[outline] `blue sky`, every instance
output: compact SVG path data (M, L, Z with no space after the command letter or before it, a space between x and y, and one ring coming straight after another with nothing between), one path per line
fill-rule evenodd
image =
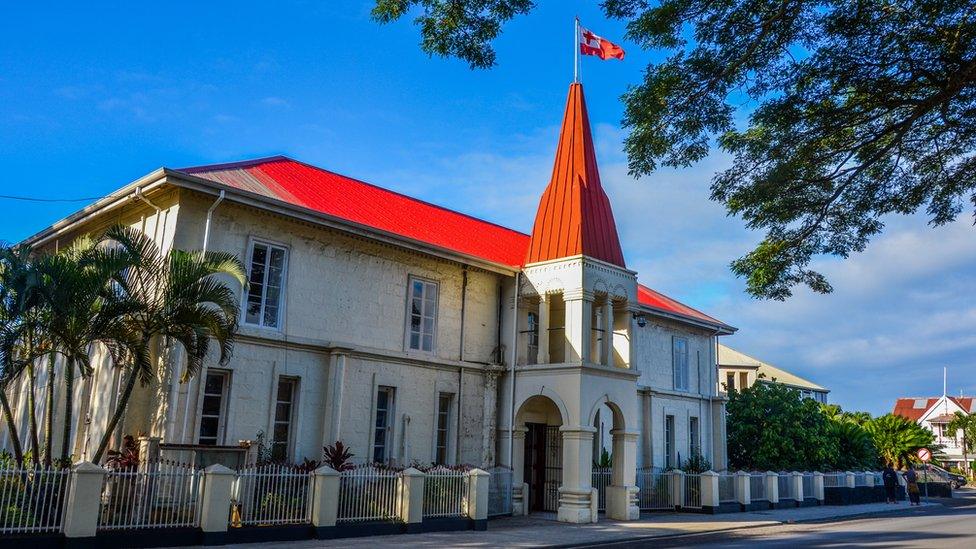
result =
M623 36L623 24L604 19L595 1L542 2L532 14L512 22L497 42L498 68L472 72L461 61L429 58L419 50L417 29L407 20L381 27L369 19L370 2L291 2L125 3L91 2L39 7L20 2L5 9L0 34L0 193L55 198L101 196L160 166L177 167L283 154L527 231L550 170L556 135L572 70L572 17L577 14L590 29L612 40ZM628 265L638 270L643 281L741 328L728 344L832 388L831 400L849 408L885 413L896 397L941 393L941 367L950 367L950 392L976 393L976 309L971 296L976 283L976 241L969 217L942 229L928 229L922 217L891 218L887 232L864 253L844 262L828 258L819 262L837 290L826 298L801 291L787 303L756 302L745 295L726 265L760 238L707 199L709 180L729 161L718 153L689 170L665 170L637 181L626 175L619 97L653 56L620 39L628 54L625 62L584 59L583 78L605 186L613 202ZM78 208L81 204L24 203L1 200L0 240L18 241Z

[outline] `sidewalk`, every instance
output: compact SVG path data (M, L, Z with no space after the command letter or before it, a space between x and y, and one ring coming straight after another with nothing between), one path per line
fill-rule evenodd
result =
M603 519L597 524L575 525L561 523L535 516L505 518L489 521L488 532L445 532L413 535L381 536L335 540L328 542L313 540L297 542L253 544L243 546L257 548L287 547L291 549L303 547L388 547L392 548L425 547L514 547L567 546L632 539L704 533L791 523L838 519L866 514L887 513L910 509L904 502L894 505L879 503L874 504L847 506L825 506L791 509L712 515L662 513L644 514L639 521L620 522ZM938 505L928 502L925 506Z

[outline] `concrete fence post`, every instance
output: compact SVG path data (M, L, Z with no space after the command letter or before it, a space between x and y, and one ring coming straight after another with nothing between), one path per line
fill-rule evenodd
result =
M738 471L735 476L735 493L739 504L745 508L751 505L751 498L750 475L742 471Z
M870 472L863 473L865 476L865 485L869 487L874 487L875 485L875 478L874 474Z
M340 479L340 473L327 466L323 465L312 472L313 495L311 514L313 527L320 529L334 527L337 520Z
M591 487L590 494L590 516L591 514L590 522L594 524L598 522L599 514L599 492L598 488Z
M792 490L797 506L800 506L808 495L804 493L803 478L804 478L802 473L794 471L791 478L792 486Z
M477 468L469 471L468 478L467 510L469 518L474 521L475 530L483 530L487 529L488 508L488 497L490 474L486 471Z
M716 510L720 505L719 482L719 474L710 470L701 473L701 503L703 510Z
M204 470L204 480L202 494L200 500L200 527L203 532L205 543L223 543L228 527L232 494L232 487L237 473L220 464L214 464Z
M672 506L678 508L682 507L684 503L685 483L685 476L683 471L677 469L670 472Z
M528 516L530 512L530 489L529 484L522 482L522 503L521 516Z
M423 498L425 474L415 468L411 467L403 471L400 478L398 494L400 499L400 518L406 525L406 532L412 533L421 531L420 525L423 519Z
M824 476L822 472L813 472L813 492L812 497L814 497L821 506L824 502L825 497L824 484Z
M849 472L845 472L846 478L845 486L852 489L856 487L856 474L852 472L848 471Z
M63 524L63 531L66 538L90 538L96 536L101 496L106 470L88 461L75 464L72 468L69 484L68 496L65 506Z
M771 506L776 506L779 502L778 480L779 476L777 472L767 471L765 478L765 485L767 498Z

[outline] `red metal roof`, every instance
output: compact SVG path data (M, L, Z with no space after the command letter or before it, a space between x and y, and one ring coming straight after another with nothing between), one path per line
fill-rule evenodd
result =
M602 188L581 84L573 83L570 87L551 179L541 198L525 260L527 264L583 254L621 267L625 265L609 199Z
M940 397L922 397L918 398L901 398L897 399L892 414L904 417L913 421L917 421L933 406L942 398ZM950 397L948 398L968 413L976 413L976 397ZM924 400L924 408L922 406Z
M676 314L707 323L727 327L729 326L718 320L702 312L681 303L642 284L638 284L638 301L640 304L653 309L657 309L672 314Z

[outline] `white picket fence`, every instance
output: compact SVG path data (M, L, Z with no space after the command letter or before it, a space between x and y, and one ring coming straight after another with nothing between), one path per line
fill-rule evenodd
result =
M105 475L99 505L98 530L115 530L195 527L199 525L199 500L203 477L202 471L185 464L170 462L159 462L145 465L139 469L110 471Z
M398 487L403 478L401 472L371 466L367 466L341 472L340 477L337 522L384 521L395 521L400 519Z
M513 511L512 505L513 501L512 495L513 489L513 469L502 466L495 466L487 469L489 477L488 516L493 517L511 515Z
M767 501L768 499L766 488L766 474L762 473L753 473L749 475L750 496L750 500L754 502L757 501Z
M700 509L702 506L702 476L699 474L693 474L687 473L683 475L684 479L684 490L682 507L692 509Z
M427 471L424 481L423 508L423 517L462 517L467 516L468 491L470 476L469 472L445 467L436 467Z
M606 488L612 485L612 467L593 467L591 475L591 487L598 489L598 503L597 507L599 511L606 511Z
M239 471L232 487L231 525L239 526L302 524L311 522L310 507L312 478L310 472L276 463L243 468Z
M736 493L735 475L730 473L720 473L718 478L719 500L720 503L728 503L737 502L738 500Z
M814 473L804 472L802 475L802 484L803 494L804 498L810 498L814 496Z
M835 472L833 473L824 473L823 475L824 487L841 487L846 486L846 473Z
M61 528L64 514L64 504L67 498L69 480L71 472L67 469L1 469L0 474L0 535L30 533L58 532Z

